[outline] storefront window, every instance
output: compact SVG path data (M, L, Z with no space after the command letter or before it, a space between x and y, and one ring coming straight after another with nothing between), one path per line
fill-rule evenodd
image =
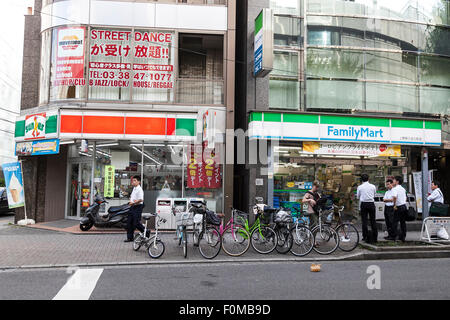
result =
M274 16L274 45L279 46L286 46L303 47L303 33L301 32L303 29L303 23L302 19L290 17L280 16Z

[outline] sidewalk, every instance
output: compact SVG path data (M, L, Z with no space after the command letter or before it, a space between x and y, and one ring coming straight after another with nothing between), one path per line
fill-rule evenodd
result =
M251 247L242 257L230 257L222 251L215 259L211 260L204 259L193 245L189 236L188 241L188 256L186 260L182 255L182 248L178 246L174 232L161 233L161 237L165 244L165 253L160 259L151 259L143 247L136 253L132 248L132 243L123 243L126 236L125 231L109 233L89 233L78 234L37 228L3 224L0 230L0 269L42 267L64 267L72 265L84 266L103 265L163 264L172 263L229 263L287 261L313 261L383 259L384 252L374 252L360 247L349 253L344 252L338 249L331 255L322 255L312 252L305 257L297 257L289 253L285 255L279 254L275 251L267 255L262 255L256 252ZM418 233L410 232L407 240L418 240ZM390 253L389 259L396 259L402 252ZM408 258L404 254L402 258Z

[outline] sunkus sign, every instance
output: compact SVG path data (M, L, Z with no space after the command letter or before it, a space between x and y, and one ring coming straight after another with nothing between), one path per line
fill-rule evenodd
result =
M272 139L306 141L348 142L393 144L406 145L441 145L441 121L404 119L390 119L361 117L282 113L252 112L249 119L249 139Z

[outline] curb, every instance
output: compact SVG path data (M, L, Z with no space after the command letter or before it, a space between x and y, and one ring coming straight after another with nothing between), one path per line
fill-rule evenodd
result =
M41 265L6 266L0 266L0 271L11 270L23 270L46 269L58 268L79 267L107 267L130 266L146 266L155 265L159 266L168 265L205 264L241 263L275 263L286 262L290 263L295 262L316 262L339 261L360 261L383 260L416 259L425 259L450 258L450 250L441 250L439 251L428 251L430 252L418 251L390 252L370 252L364 251L340 257L334 257L298 258L277 258L261 259L257 260L253 259L244 259L234 260L230 259L212 260L179 260L171 261L155 260L132 262L118 262L96 263L55 264Z

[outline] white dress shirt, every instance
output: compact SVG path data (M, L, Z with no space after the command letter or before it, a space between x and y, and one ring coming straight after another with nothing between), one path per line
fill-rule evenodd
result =
M375 185L371 184L367 181L357 187L357 197L360 201L361 203L364 202L374 202L374 197L376 192L376 188Z
M406 205L407 200L406 191L401 185L398 185L392 189L392 193L394 197L396 197L395 207L396 206Z
M142 187L139 185L135 187L134 187L130 197L130 202L133 202L137 200L142 200L143 202L144 196L144 195Z
M433 202L444 203L444 200L443 195L440 189L438 188L436 188L431 194L431 195L427 197L429 207L431 207L431 205Z
M383 198L383 200L393 200L393 194L392 189L388 190L387 190ZM394 203L392 202L385 202L385 205L388 206L394 206Z

